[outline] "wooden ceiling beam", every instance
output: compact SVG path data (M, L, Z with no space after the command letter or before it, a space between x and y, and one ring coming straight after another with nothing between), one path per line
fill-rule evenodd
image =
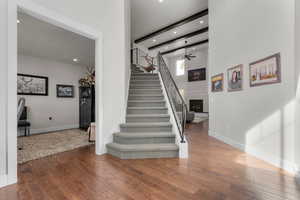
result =
M197 35L198 35L208 32L209 28L207 27L187 34L173 39L156 45L152 46L147 49L152 50L153 50L160 47L173 43L179 41L183 39L188 39Z
M179 27L190 22L202 17L208 15L208 9L206 9L204 10L186 18L174 23L170 25L160 29L147 35L136 40L135 41L137 44L154 37L171 30Z

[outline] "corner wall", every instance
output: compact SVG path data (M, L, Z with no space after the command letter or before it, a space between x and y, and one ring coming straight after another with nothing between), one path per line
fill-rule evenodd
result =
M295 150L296 162L298 166L299 180L300 178L300 136L299 132L300 128L300 2L297 0L295 2L296 6L295 7L296 16L295 27L296 27L295 32L296 39L295 46L295 60L296 82L295 88L296 92L296 112L295 119L296 117L295 140Z
M214 136L230 144L286 170L293 171L295 166L294 157L294 124L294 84L294 40L295 34L294 30L295 14L294 0L237 0L209 0L209 6L210 12L209 16L210 20L210 29L209 66L210 77L219 73L224 73L225 77L225 91L218 93L210 93L210 135ZM282 83L251 88L249 85L249 63L279 52L281 53ZM227 82L226 71L229 67L244 63L244 91L227 93Z
M6 181L4 176L6 173L6 158L7 160L6 151L7 153L6 144L6 113L7 93L7 89L6 87L0 87L0 142L0 188ZM0 83L2 86L6 86L7 84L7 50L7 37L7 31L6 29L1 27L0 30L0 44L4 44L0 46ZM0 22L1 26L7 26L7 1L0 0Z

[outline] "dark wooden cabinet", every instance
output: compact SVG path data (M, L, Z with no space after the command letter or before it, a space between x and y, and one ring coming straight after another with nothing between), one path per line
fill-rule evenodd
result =
M87 129L89 126L91 122L95 122L95 90L93 86L91 87L80 87L79 90L79 111L80 116L79 118L80 124L80 128L83 129Z

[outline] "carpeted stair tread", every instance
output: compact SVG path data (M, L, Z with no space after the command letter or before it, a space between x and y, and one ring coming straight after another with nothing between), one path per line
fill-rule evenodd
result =
M128 107L128 109L134 110L132 109L139 110L167 110L167 107Z
M120 127L168 127L172 126L172 124L168 122L161 122L157 123L125 123L120 125Z
M107 144L107 147L118 151L125 152L145 152L150 151L148 152L161 151L178 151L179 149L177 145L175 144L127 144L109 143L111 144Z
M150 117L148 118L153 117L153 118L160 117L170 117L170 115L168 114L129 114L125 117L131 118L144 117Z
M129 138L157 138L168 137L172 138L176 135L171 132L140 132L136 133L126 132L120 132L118 133L113 134L118 137Z

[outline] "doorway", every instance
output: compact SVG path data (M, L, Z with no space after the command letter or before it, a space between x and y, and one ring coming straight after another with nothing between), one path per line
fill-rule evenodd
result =
M8 24L16 24L8 26L8 44L9 48L8 53L8 62L9 64L7 85L9 90L7 96L7 120L10 122L7 126L7 133L6 137L7 139L6 162L7 180L5 184L12 184L17 182L17 118L15 113L17 113L17 63L18 59L17 54L17 12L20 11L41 20L72 32L86 37L95 41L95 74L96 78L95 82L96 98L95 112L96 124L96 154L101 155L103 152L103 142L101 132L103 104L102 103L102 88L100 87L102 84L102 61L103 57L102 44L102 33L77 22L69 18L39 6L31 2L21 1L17 2L12 0L9 4Z

